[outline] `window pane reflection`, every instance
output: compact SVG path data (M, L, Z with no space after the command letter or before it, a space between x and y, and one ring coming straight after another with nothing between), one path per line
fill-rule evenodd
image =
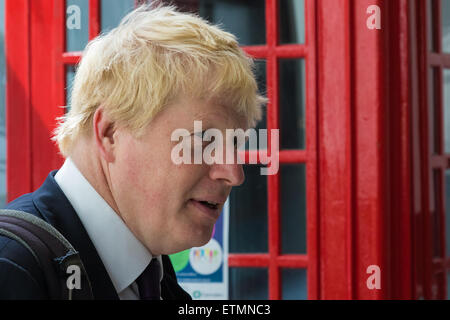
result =
M235 35L241 45L258 45L265 44L266 40L265 25L265 1L257 0L194 0L190 1L184 0L165 0L164 3L174 3L180 10L197 12L202 17L215 24L221 24L224 30L229 32Z
M257 82L259 91L262 95L267 97L266 91L266 81L267 83L266 74L266 60L262 59L256 59L255 62L255 75ZM267 139L261 139L260 141L258 136L257 148L250 148L249 140L246 142L245 149L248 150L259 149L263 149L261 150L267 149ZM266 104L263 108L263 116L260 122L257 123L256 130L263 129L267 129L267 116L266 118L267 113Z
M440 195L442 194L441 189L441 184L440 169L433 169L431 177L432 181L431 182L432 184L430 190L430 207L432 230L432 235L433 257L441 257L441 234L440 230L441 222L441 214Z
M71 103L71 95L74 77L75 77L76 67L73 65L67 65L66 68L66 111L67 113L70 109Z
M305 64L304 59L281 59L279 62L279 69L280 79L279 83L280 99L280 145L282 149L305 149L305 91Z
M199 0L199 15L207 19L213 23L218 23L222 24L225 30L237 36L240 45L260 45L266 43L265 22L265 1L257 0Z
M268 300L268 274L267 269L263 268L229 268L229 294L230 300Z
M437 51L435 37L436 33L435 30L435 25L436 21L434 16L435 10L435 0L427 0L427 24L428 36L427 34L428 40L428 46L430 51L435 52Z
M286 268L282 270L282 300L307 300L307 269L294 269Z
M135 0L101 0L101 28L102 32L106 32L116 27L120 22L123 17L128 13L134 9Z
M447 300L450 300L450 270L448 271L447 272Z
M443 79L444 83L443 84L444 96L443 100L444 114L444 125L445 147L445 151L446 153L450 153L450 69L445 69L443 75Z
M446 227L445 229L446 239L446 256L450 258L450 169L447 169L445 173L445 223Z
M235 253L266 253L268 250L267 201L267 177L260 174L261 165L244 165L245 181L240 187L233 187L230 196L230 222L229 251Z
M279 12L280 16L279 18L280 40L280 44L289 44L293 43L298 44L305 44L305 9L304 0L280 0L279 3Z
M430 142L429 140L430 149L433 154L439 154L440 152L439 140L440 134L439 129L439 120L437 111L439 107L438 103L439 99L436 99L438 90L437 84L439 84L439 68L434 67L429 69L429 81L428 85L429 105L429 123L430 129L429 128L430 137L429 135Z
M450 1L446 0L442 0L441 3L441 11L442 15L441 19L442 23L442 51L448 53L450 53Z
M280 171L281 173L281 187L280 194L281 198L282 246L282 254L306 254L306 172L304 164L294 164L292 165L281 165Z
M82 51L88 43L89 37L89 0L66 0L66 51Z

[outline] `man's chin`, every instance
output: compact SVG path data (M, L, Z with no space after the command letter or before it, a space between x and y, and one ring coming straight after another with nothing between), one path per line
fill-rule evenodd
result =
M212 236L213 227L211 229L206 232L206 231L203 233L196 236L194 240L193 238L192 244L194 244L190 247L199 247L203 246L209 242Z
M211 233L204 235L201 236L197 235L195 237L191 237L188 239L181 240L180 244L170 246L170 249L168 246L165 251L164 249L162 253L162 254L167 255L168 255L180 252L196 247L201 247L208 243L209 242L211 238L212 232Z
M185 247L183 250L189 249L195 247L201 247L208 243L212 237L213 227L209 228L203 227L201 231L198 232L189 239L187 239L184 243L185 246L188 245L188 247Z

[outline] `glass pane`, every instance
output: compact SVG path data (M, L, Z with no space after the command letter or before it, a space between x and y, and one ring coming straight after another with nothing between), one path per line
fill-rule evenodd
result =
M268 274L267 269L263 268L229 268L229 294L230 300L268 300Z
M101 28L102 32L106 32L116 27L120 22L123 17L128 13L134 9L135 0L101 0Z
M280 145L282 149L305 149L305 64L304 59L281 59L279 63L280 85L279 83L280 101Z
M244 165L245 181L241 186L233 188L230 195L230 223L229 250L233 253L266 253L268 250L268 230L267 221L268 217L267 202L267 177L260 174L261 165Z
M259 92L266 97L266 60L262 59L255 60L255 74L258 85ZM263 139L260 141L258 137L257 148L250 148L248 140L244 148L247 150L251 150L259 148L260 149L267 149L267 139ZM263 106L263 116L261 121L257 125L255 129L257 130L262 129L267 129L266 106Z
M73 81L75 76L76 68L74 65L67 65L66 68L66 111L67 113L70 109L71 101L71 96Z
M450 69L445 69L443 74L443 78L444 84L443 82L444 96L443 100L444 110L444 124L445 146L445 153L450 153Z
M307 300L307 269L291 269L285 268L287 269L282 269L282 300Z
M255 59L255 75L257 82L259 91L262 95L267 96L267 78L266 76L267 64L265 59Z
M427 0L427 17L428 45L429 50L433 52L437 52L435 37L436 37L436 30L435 25L436 21L435 16L435 0Z
M266 40L265 27L265 1L257 0L198 0L198 14L214 24L220 23L223 27L223 29L235 35L238 39L240 45L258 45L265 44ZM186 1L175 1L175 3L182 2Z
M441 9L442 17L441 15L442 29L442 51L448 53L450 53L450 1L446 0L442 0L444 1L441 1Z
M265 27L265 1L259 0L248 0L244 1L240 0L163 0L164 3L173 4L177 6L182 11L196 12L202 17L215 24L220 24L223 29L235 35L241 45L260 45L265 44L266 40Z
M304 0L281 0L279 3L279 12L280 16L279 20L280 38L280 44L287 44L294 43L301 44L305 43L305 11Z
M5 95L6 77L5 50L4 44L4 36L5 30L4 26L5 16L4 14L5 2L4 0L0 0L0 208L4 207L6 203L6 121L5 119L6 115L5 111L6 101Z
M306 187L305 164L294 164L292 165L281 165L280 171L281 173L281 216L282 230L281 234L282 238L282 254L306 254Z
M433 257L440 257L441 247L440 226L441 224L440 197L442 193L441 187L440 170L436 169L432 171L432 182L430 198L430 206L432 229L433 253Z
M447 272L447 300L450 300L450 270L448 271Z
M439 68L429 68L429 84L428 88L429 96L429 132L430 134L429 139L430 151L434 154L440 154L440 136L438 112L439 108L437 96L437 86L439 83L438 79L439 75Z
M66 0L66 51L82 51L87 44L89 39L89 0Z
M450 169L447 169L445 173L445 222L446 226L445 230L446 240L446 256L450 258Z

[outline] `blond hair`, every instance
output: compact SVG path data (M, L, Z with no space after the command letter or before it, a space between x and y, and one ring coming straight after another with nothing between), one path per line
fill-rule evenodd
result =
M101 104L111 119L138 134L151 120L160 111L181 93L203 98L225 98L227 103L247 119L247 125L252 128L261 118L261 107L267 100L259 94L254 75L254 63L238 45L235 36L211 24L194 14L178 12L174 6L154 6L144 5L129 13L115 29L90 41L84 51L74 79L69 112L61 119L52 139L57 142L62 155L68 156L74 142L80 134L91 131L93 115Z

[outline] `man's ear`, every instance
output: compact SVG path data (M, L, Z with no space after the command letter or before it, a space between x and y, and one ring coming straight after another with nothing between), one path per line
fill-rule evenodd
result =
M95 142L100 153L103 158L108 162L113 162L115 158L115 139L114 134L116 129L113 122L110 119L101 105L95 112L93 118L93 130Z

